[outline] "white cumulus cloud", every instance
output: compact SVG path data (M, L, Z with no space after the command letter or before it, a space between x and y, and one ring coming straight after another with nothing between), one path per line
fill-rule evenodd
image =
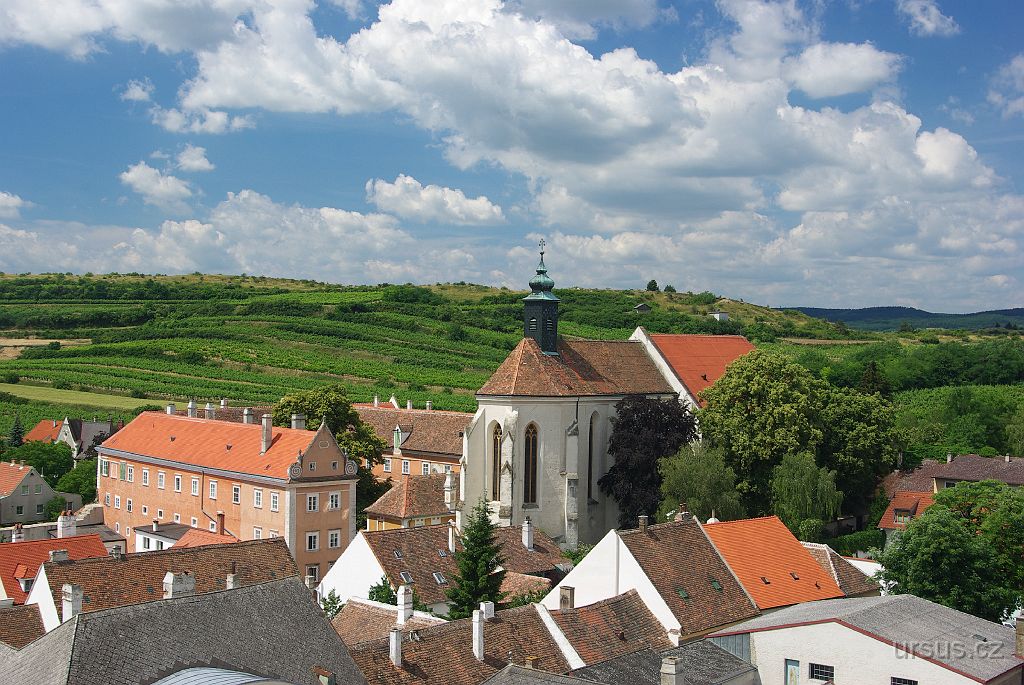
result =
M418 180L401 173L393 182L377 179L369 180L366 185L367 200L381 210L408 219L424 222L428 221L461 225L483 225L504 223L505 218L501 207L491 202L484 196L469 198L460 190L434 185L423 186Z
M877 85L893 80L899 68L900 60L898 55L878 50L870 44L834 43L817 43L806 48L799 56L786 61L786 73L795 86L812 97L818 98L844 95L866 91Z
M1024 115L1024 53L1020 53L998 69L992 80L988 95L989 102L998 107L1004 117L1008 118L1015 115Z
M943 14L938 5L937 0L897 0L896 7L898 12L908 24L912 34L920 36L941 36L946 37L954 35L960 32L960 28L953 18Z
M149 102L155 89L153 85L147 78L143 80L130 80L120 96L122 100L133 102Z
M215 165L210 162L206 155L206 148L187 144L177 155L177 167L183 171L194 172L203 172L215 170Z
M16 218L20 216L20 210L25 207L30 206L31 203L27 202L19 196L5 191L0 191L0 218Z
M178 133L221 134L255 127L255 123L251 116L245 115L230 115L223 111L216 111L201 107L193 109L180 110L173 108L165 109L155 105L150 111L152 121L169 132Z
M176 213L187 213L189 209L188 205L185 201L193 195L189 183L172 175L165 174L141 161L136 164L129 166L127 170L121 173L119 177L122 183L128 186L136 193L140 195L145 203Z

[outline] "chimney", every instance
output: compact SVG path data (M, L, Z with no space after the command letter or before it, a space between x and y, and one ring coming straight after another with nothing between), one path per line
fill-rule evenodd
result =
M121 546L116 544L111 546L108 555L110 558L119 560L123 558Z
M675 657L663 657L660 673L660 685L685 685L685 680L682 673L683 664L682 660Z
M427 400L425 404L425 407L428 411L433 409L433 405L432 401L428 400Z
M52 427L55 428L56 428L57 424L56 420L54 419L50 421L52 421Z
M305 414L301 413L293 413L291 416L291 428L298 430L306 430L306 418Z
M380 399L378 394L373 395L373 406L376 408L380 406Z
M1006 463L1010 463L1011 462L1011 458L1009 454L1008 454L1004 456L1004 459Z
M220 400L220 407L222 410L228 408L228 401L225 397Z
M403 584L398 588L397 599L397 625L405 625L413 615L413 607L412 588L407 584Z
M20 523L16 523L12 532L12 542L20 542L24 540L23 524L19 522Z
M494 602L490 601L485 601L480 603L480 610L483 616L484 620L490 620L494 618L495 612L495 606Z
M216 511L217 529L217 533L221 535L225 535L225 513L222 511Z
M211 402L207 402L205 408L205 419L215 419L215 410Z
M524 664L527 669L535 670L537 661L538 661L538 657L534 656L526 656L524 660Z
M187 406L187 416L193 418L197 418L197 408L196 404L194 400L190 400Z
M246 407L243 411L243 423L246 424L250 424L250 425L255 423L255 417L252 408Z
M391 661L396 668L402 668L402 631L396 627L390 630L389 652Z
M187 572L175 573L168 571L165 575L163 581L163 599L190 596L195 594L195 577L191 574Z
M1015 623L1016 636L1015 645L1015 650L1014 654L1019 658L1024 658L1024 618L1016 618Z
M449 512L454 511L455 507L454 498L454 477L452 471L448 471L445 476L444 487L444 502Z
M317 677L317 681L319 685L337 685L336 673L326 670L318 666L314 666L312 670Z
M690 518L691 514L688 512L686 502L680 502L677 512L673 520L677 522L684 521Z
M534 533L532 521L527 515L522 526L522 543L525 548L530 551L534 551Z
M305 583L308 589L315 594L316 593L317 581L316 577L312 575L305 575Z
M76 520L74 515L69 511L65 510L57 519L57 526L56 530L58 538L73 537L76 535Z
M70 559L68 551L63 549L57 550L50 550L48 554L49 554L49 562L58 562L67 561Z
M81 586L72 584L64 584L62 587L62 613L61 618L62 622L66 622L76 615L81 613L82 609L83 595L83 590Z
M648 527L648 515L641 515L638 517L639 529L642 532L646 532Z
M152 524L152 529L154 532L158 532L158 519L153 519Z
M472 617L472 645L474 657L479 661L484 661L484 620L482 610L474 610Z
M953 461L953 457L951 453L947 453L946 457L946 461L947 463L951 463Z
M408 399L406 405L406 409L408 410L412 410L413 408L413 403L411 399Z
M449 552L454 554L456 550L456 528L454 522L449 522L448 529L448 544Z
M261 454L266 453L272 444L272 417L269 413L262 415L262 429L261 450Z
M174 415L176 412L176 408L174 403L168 403L166 406L166 414L169 415Z
M237 573L233 572L228 574L227 573L225 587L230 590L240 587L240 585Z
M570 586L560 586L559 605L560 610L574 609L574 587Z

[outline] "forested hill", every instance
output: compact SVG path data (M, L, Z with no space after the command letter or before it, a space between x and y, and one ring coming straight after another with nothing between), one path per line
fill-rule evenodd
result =
M956 314L934 313L914 308L893 306L855 309L834 309L807 307L796 307L790 308L813 317L833 322L842 322L851 327L863 330L882 331L905 330L909 328L933 328L971 330L977 330L996 327L1024 329L1024 308L996 310L965 314Z

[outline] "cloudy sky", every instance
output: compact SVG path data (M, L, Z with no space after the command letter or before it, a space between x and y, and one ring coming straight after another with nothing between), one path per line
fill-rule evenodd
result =
M539 237L548 239L550 271L559 286L641 287L650 279L770 305L865 306L902 303L945 312L1024 306L1024 5L1018 0L401 0L59 0L3 0L0 11L0 271L245 272L351 283L465 281L526 287Z

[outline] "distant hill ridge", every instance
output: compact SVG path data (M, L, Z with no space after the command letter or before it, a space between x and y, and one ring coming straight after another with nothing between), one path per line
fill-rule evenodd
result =
M997 326L1004 327L1008 324L1024 327L1024 308L1014 308L962 314L934 313L911 307L891 306L851 309L838 309L807 307L793 307L785 308L801 312L812 317L834 322L841 321L853 328L881 331L888 330L898 330L902 324L907 323L916 328L940 328L974 330Z

